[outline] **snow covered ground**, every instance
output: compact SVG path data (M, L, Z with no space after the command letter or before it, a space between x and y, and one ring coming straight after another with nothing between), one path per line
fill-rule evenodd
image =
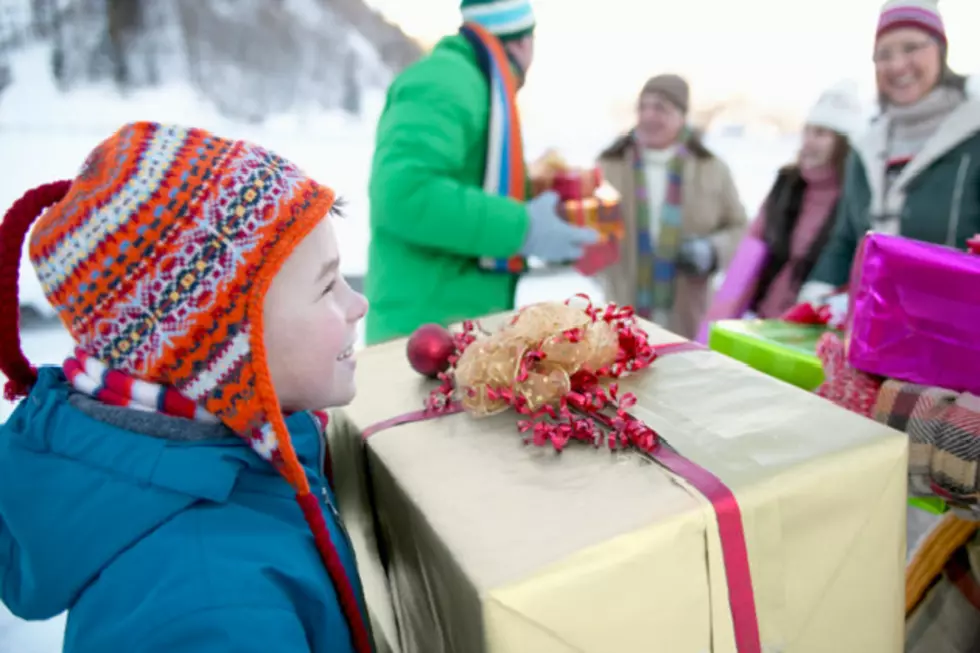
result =
M91 148L120 125L130 120L149 119L206 127L222 134L256 141L297 162L310 174L334 187L348 202L348 217L337 222L346 274L363 274L366 268L367 232L367 186L375 119L383 98L379 95L370 99L363 120L341 114L318 112L291 114L258 127L229 123L202 102L187 87L177 86L135 93L123 100L107 88L93 88L61 96L49 80L47 50L39 47L15 58L15 79L31 81L14 85L0 100L0 147L5 163L0 182L0 208L5 209L27 189L44 182L73 176ZM797 143L795 138L758 136L742 138L708 136L708 144L731 165L744 203L752 215L765 193L777 168L791 159ZM548 147L556 147L574 161L588 160L616 133L616 126L600 120L583 120L569 115L557 120L530 112L525 127L528 157L532 158ZM40 623L22 623L0 607L0 653L53 653L60 650L63 617ZM518 303L566 297L579 291L599 296L595 283L572 272L536 274L520 283ZM24 351L34 364L60 363L72 346L63 329L50 327L28 330L22 334ZM26 262L21 269L21 296L41 310L48 308L32 270ZM0 422L13 407L0 399Z

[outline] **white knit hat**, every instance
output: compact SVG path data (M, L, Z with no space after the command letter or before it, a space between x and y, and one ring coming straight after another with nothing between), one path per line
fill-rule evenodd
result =
M849 79L838 83L826 90L819 98L808 114L806 124L829 129L848 137L854 136L861 128L864 118L859 96L857 84Z

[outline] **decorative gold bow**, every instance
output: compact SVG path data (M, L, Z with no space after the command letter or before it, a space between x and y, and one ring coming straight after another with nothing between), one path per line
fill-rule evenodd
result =
M461 403L466 411L477 416L490 415L508 409L509 400L498 391L503 388L524 399L532 412L545 405L556 405L572 388L572 377L581 371L595 373L608 368L615 362L619 348L618 333L607 321L595 320L584 310L561 303L549 302L530 306L521 311L510 323L492 334L477 339L464 350L456 365L455 380Z

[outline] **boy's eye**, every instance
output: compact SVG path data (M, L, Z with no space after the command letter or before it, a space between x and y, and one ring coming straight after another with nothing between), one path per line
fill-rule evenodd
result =
M321 297L325 296L330 292L332 291L335 285L335 281L331 281L323 290L321 294Z

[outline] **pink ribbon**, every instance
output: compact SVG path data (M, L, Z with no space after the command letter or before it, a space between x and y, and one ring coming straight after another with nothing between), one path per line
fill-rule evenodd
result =
M661 445L649 456L664 467L687 482L712 503L718 525L737 652L742 653L761 653L761 641L745 535L740 508L733 492L717 476L666 446ZM374 424L363 431L362 435L365 440L379 432L400 425L424 421L462 412L460 403L454 403L439 411L421 410L403 414ZM656 346L658 356L695 351L705 351L705 347L699 343L687 341Z

